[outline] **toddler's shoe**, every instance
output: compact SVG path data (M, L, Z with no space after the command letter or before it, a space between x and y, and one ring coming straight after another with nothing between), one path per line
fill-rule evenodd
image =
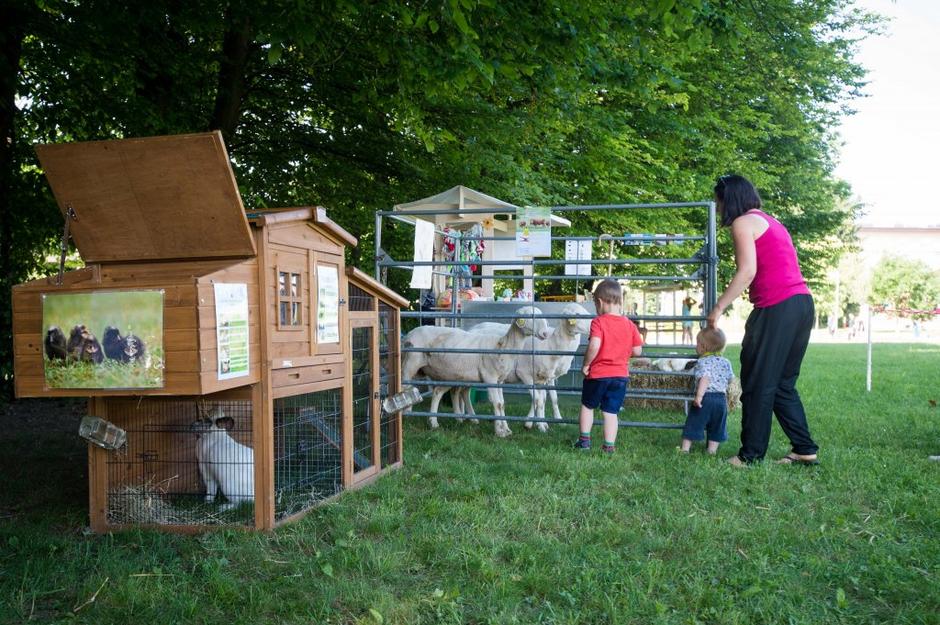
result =
M573 447L576 449L587 450L591 450L591 442L590 438L579 437L577 441L574 443Z
M606 454L613 454L615 451L615 447L616 446L612 445L603 444L602 447L602 452Z

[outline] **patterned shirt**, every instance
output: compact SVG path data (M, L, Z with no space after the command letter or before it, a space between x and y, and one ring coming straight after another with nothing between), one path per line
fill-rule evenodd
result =
M723 357L711 355L700 358L697 362L693 371L694 376L697 381L706 376L710 379L705 392L715 392L726 393L730 381L734 376L732 366L729 360Z

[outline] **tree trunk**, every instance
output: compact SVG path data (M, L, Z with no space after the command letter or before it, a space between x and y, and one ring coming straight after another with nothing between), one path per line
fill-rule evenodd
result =
M15 281L15 274L13 262L13 220L12 215L15 178L15 167L14 148L16 140L16 97L23 40L29 15L27 5L12 6L5 2L0 10L0 23L5 25L0 31L0 392L5 400L12 397L12 320L11 289Z
M224 36L215 104L209 128L220 130L227 141L232 137L237 127L243 99L247 89L246 71L252 37L250 20L246 17L234 18L229 12L226 16L227 30Z

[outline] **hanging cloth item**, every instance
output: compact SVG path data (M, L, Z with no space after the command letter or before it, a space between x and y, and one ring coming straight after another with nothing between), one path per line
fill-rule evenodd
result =
M434 223L420 219L415 219L414 262L431 261L433 255L434 233ZM413 267L410 287L420 289L430 289L432 285L433 265L420 265Z

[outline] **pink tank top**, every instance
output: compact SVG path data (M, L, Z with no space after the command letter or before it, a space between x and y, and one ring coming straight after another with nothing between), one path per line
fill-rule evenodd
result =
M753 210L748 212L759 215L766 220L769 226L767 230L755 240L757 263L756 274L749 288L749 299L756 308L768 308L794 295L803 294L811 294L801 273L792 239L784 226L774 218L758 210Z

